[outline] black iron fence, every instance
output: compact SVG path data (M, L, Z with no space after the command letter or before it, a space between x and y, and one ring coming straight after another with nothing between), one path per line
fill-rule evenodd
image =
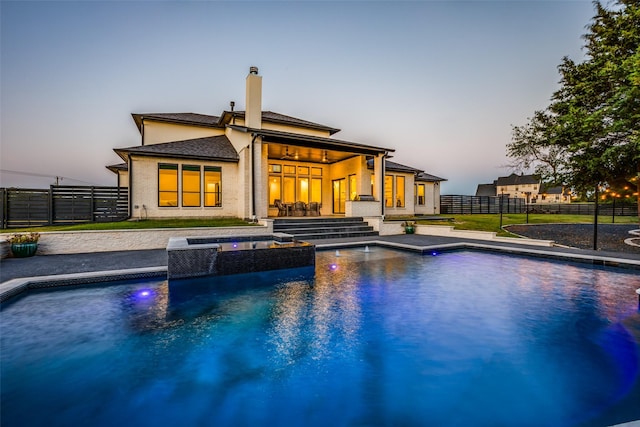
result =
M524 199L493 196L441 195L440 200L440 208L441 214L481 214L516 213L538 213L582 215L594 215L595 203L572 203L558 204L536 203L526 204ZM605 216L638 216L638 204L621 200L614 203L598 204L598 214Z
M517 198L486 196L447 195L446 195L440 196L440 208L441 214L496 214L501 212L506 213L524 213L526 205L523 199Z
M95 222L113 222L127 219L129 215L128 196L128 188L89 186L52 186L48 189L34 189L0 188L0 224L3 229L9 228L52 225L60 225Z

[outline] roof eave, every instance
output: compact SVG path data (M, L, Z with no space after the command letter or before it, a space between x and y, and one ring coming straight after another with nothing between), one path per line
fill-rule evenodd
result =
M128 155L134 155L144 157L172 158L197 160L226 162L231 163L235 163L239 162L239 157L233 158L228 158L204 156L185 154L161 153L155 153L140 151L133 149L115 149L114 151L124 159L127 159Z

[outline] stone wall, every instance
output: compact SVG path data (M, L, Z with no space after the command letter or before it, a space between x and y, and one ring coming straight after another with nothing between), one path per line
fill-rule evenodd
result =
M39 241L37 255L62 254L101 252L132 250L165 249L171 237L210 237L273 234L273 221L267 221L266 225L258 226L225 227L171 228L164 229L89 231L41 232ZM10 255L9 244L4 240L12 233L0 234L0 241L2 241L2 258Z

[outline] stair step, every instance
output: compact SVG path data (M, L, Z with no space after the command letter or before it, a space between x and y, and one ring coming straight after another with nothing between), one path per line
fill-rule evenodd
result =
M314 240L351 237L366 237L377 236L380 234L365 222L362 217L345 217L317 218L313 217L311 218L281 218L275 219L273 224L275 232L281 232L293 235L297 240Z
M296 239L304 241L307 240L322 240L336 238L364 237L370 237L379 236L378 232L374 231L363 231L359 232L348 232L340 233L342 232L330 233L316 233L304 234L296 235Z

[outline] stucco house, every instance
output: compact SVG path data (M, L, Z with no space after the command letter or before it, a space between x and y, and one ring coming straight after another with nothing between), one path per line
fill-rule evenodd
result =
M479 184L476 191L476 196L498 196L502 195L506 197L527 199L528 195L530 203L571 203L571 194L569 190L562 186L550 186L544 183L536 176L512 173L510 176L500 177L491 184Z
M106 167L117 175L119 186L129 188L131 217L158 218L193 217L236 217L250 219L289 215L325 215L370 216L426 214L439 214L440 183L445 180L420 170L388 161L394 149L363 144L334 138L339 129L262 109L262 79L256 67L251 67L246 80L246 111L234 111L234 104L219 116L190 113L131 114L141 136L141 145L113 149L124 162Z

